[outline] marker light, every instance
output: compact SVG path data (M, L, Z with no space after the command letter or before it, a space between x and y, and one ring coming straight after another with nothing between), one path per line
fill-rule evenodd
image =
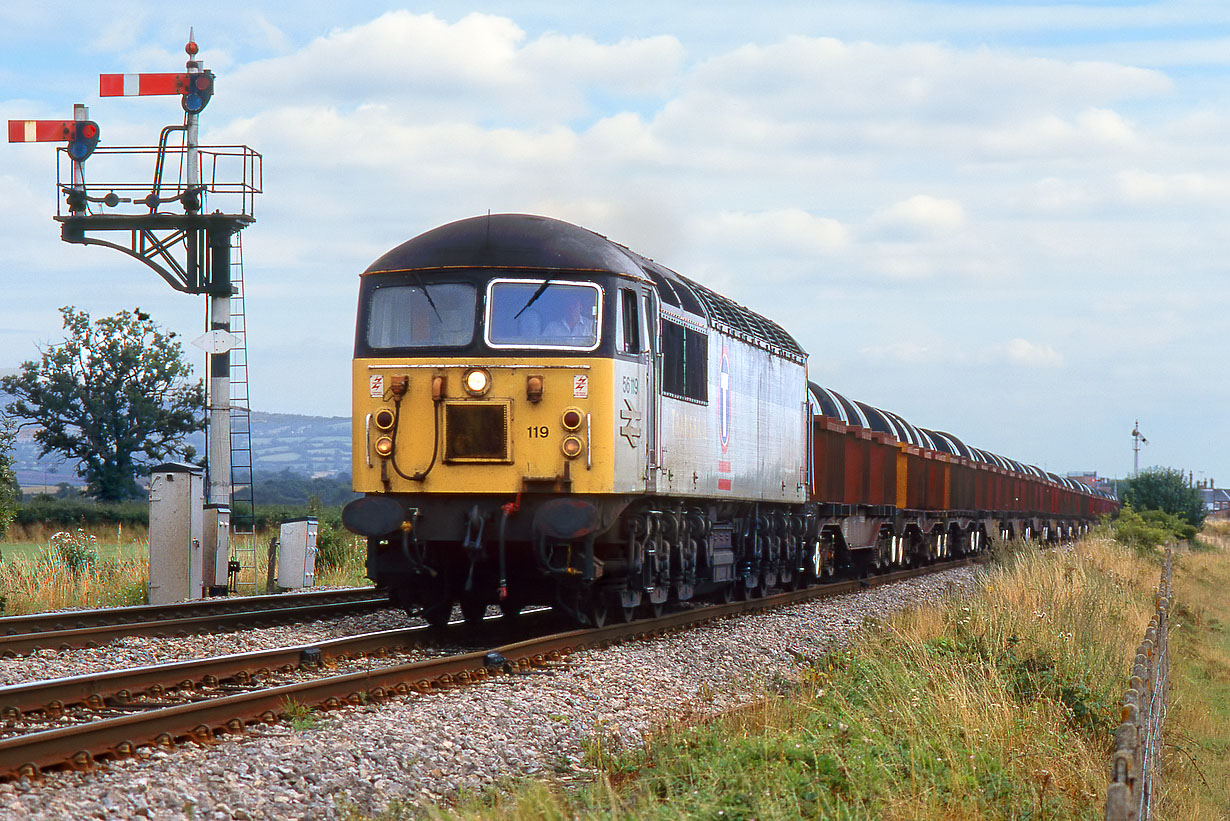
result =
M374 417L374 421L377 427L382 430L388 430L392 428L395 418L393 412L386 408L377 412Z
M393 440L389 437L380 437L375 444L375 450L378 455L382 457L386 457L390 456L393 450Z
M465 374L464 383L466 389L471 395L480 396L486 393L490 387L490 375L486 370L477 368L469 371Z
M563 413L561 421L565 429L572 431L578 430L583 420L583 416L581 412L574 408L569 408Z
M564 455L569 458L576 458L582 452L583 446L580 438L573 436L568 436L563 439L561 445L561 449Z
M543 393L543 378L540 374L527 376L526 387L526 397L529 402L536 403L541 401Z

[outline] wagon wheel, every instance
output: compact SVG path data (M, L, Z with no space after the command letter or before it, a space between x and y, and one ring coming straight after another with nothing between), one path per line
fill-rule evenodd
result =
M619 612L624 622L628 623L633 621L637 618L638 610L642 602L642 592L633 590L625 590L620 593Z
M592 627L597 628L603 627L607 622L609 614L608 606L606 601L600 597L596 597L585 607L585 614Z

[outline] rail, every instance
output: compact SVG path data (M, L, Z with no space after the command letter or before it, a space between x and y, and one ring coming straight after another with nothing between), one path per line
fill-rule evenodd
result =
M1115 732L1115 747L1111 762L1111 782L1108 787L1105 816L1106 821L1148 821L1156 788L1160 779L1160 756L1163 740L1163 726L1167 713L1168 679L1170 660L1168 649L1169 610L1172 602L1171 576L1172 572L1172 549L1167 547L1160 584L1155 596L1155 612L1136 653L1128 689L1124 697L1121 723Z
M387 666L373 666L363 670L213 698L0 739L0 779L34 777L43 769L62 766L85 770L99 758L132 758L142 746L172 747L182 739L207 744L224 734L242 734L247 724L276 722L289 702L329 709L417 693L431 693L556 663L573 652L690 627L737 614L783 606L811 598L824 598L969 564L978 560L966 558L909 570L796 590L750 600L683 610L659 618L592 629L575 629L488 649ZM36 705L22 704L35 694L25 691L38 685L13 687L9 716ZM61 704L106 702L88 691L60 694ZM291 649L302 665L308 661L301 647ZM313 667L322 653L310 654ZM46 691L35 697L46 699Z
M148 605L98 610L67 611L0 619L0 656L23 655L42 649L67 649L102 645L125 636L172 636L196 632L243 629L278 622L301 620L305 621L390 607L386 592L369 587L327 591L199 600L167 605Z

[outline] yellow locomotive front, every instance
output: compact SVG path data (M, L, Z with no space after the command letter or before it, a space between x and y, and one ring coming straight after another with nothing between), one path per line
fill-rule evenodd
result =
M627 447L628 393L641 397L649 358L641 349L638 273L607 255L606 263L572 236L558 237L555 221L517 215L467 220L437 229L398 247L372 265L362 276L353 371L353 474L355 490L365 495L344 510L345 526L368 538L368 574L403 606L439 624L458 601L467 618L477 618L493 603L510 612L534 602L559 603L561 591L579 601L603 575L603 561L595 556L595 541L620 538L616 521L631 497L645 488L644 442Z

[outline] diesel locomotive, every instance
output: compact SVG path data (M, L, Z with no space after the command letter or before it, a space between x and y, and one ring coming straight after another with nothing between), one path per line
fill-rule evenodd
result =
M627 248L573 224L538 216L502 213L453 222L413 238L376 260L361 276L353 372L353 488L364 495L342 511L345 526L368 540L367 574L400 605L439 625L458 602L466 619L480 618L493 603L510 615L529 604L550 604L591 625L702 596L753 597L770 588L811 583L839 573L866 573L984 549L988 540L1030 536L1052 541L1073 535L1115 502L1077 483L965 445L949 434L917 428L899 417L808 383L805 351L780 325Z

